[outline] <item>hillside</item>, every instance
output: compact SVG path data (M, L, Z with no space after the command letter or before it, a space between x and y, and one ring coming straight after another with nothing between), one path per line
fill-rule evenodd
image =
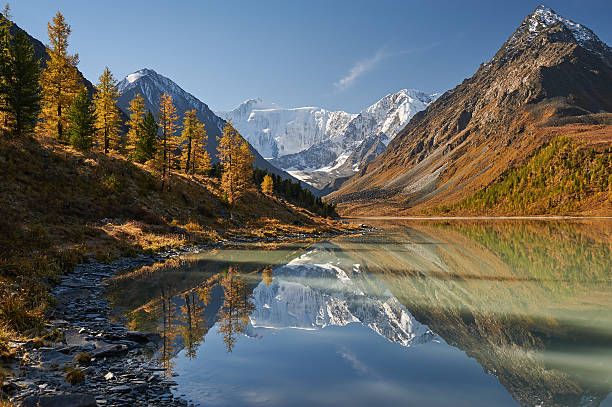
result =
M63 273L91 255L102 262L121 256L201 243L219 243L235 236L244 239L273 238L280 235L314 234L345 229L339 223L319 217L278 197L266 197L253 186L233 209L233 220L224 204L219 179L214 177L188 176L178 172L170 174L170 191L160 193L160 176L149 167L130 162L120 155L106 156L100 153L82 153L52 140L8 140L3 137L0 141L0 168L4 169L0 182L0 230L0 316L3 326L0 332L0 352L7 334L35 332L43 326L42 314L52 300L46 294L48 287Z
M449 206L473 195L501 177L511 168L526 164L529 157L553 138L564 135L576 140L583 148L601 151L612 141L612 50L589 29L557 15L551 9L541 6L525 19L516 31L489 62L483 64L473 76L440 97L424 111L417 114L391 143L385 151L346 183L340 190L328 196L329 201L337 203L342 214L422 214L425 210L442 205ZM609 206L589 208L590 213L609 212ZM568 211L557 208L554 213L580 213L580 208ZM603 173L609 175L612 170L608 166Z

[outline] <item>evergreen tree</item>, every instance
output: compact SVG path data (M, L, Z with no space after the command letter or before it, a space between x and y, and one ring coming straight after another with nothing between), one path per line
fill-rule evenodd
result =
M126 138L126 152L129 158L134 159L139 162L145 162L141 160L146 156L146 153L143 157L142 151L138 153L136 151L138 145L143 136L142 131L143 121L145 117L145 104L144 99L138 92L130 102L128 109L131 113L128 121L127 122L128 130ZM149 160L151 157L145 159L145 161ZM137 155L140 158L136 158Z
M55 136L59 141L66 141L67 118L65 112L83 87L79 82L77 70L78 54L71 55L67 54L68 40L71 30L70 26L66 23L62 14L58 11L52 22L48 24L48 30L50 45L47 49L49 59L41 77L42 94L41 131L46 134Z
M175 135L177 128L177 124L176 123L178 119L175 107L172 102L172 97L164 92L160 102L160 110L158 118L158 124L161 130L160 150L158 152L158 163L162 176L162 184L161 188L163 192L166 181L166 176L167 172L171 167L174 157L173 157L175 146Z
M93 107L87 91L83 88L75 99L68 112L68 116L70 121L69 134L70 135L69 140L71 145L80 150L89 150L92 145L93 137L95 130L95 123L96 119Z
M262 191L265 195L269 195L269 196L273 194L273 187L274 185L272 177L270 175L266 174L263 179L261 186Z
M252 165L254 159L247 143L239 134L228 120L223 130L223 135L219 141L218 150L218 155L223 168L222 183L222 187L228 202L231 206L242 196L252 181L253 170Z
M2 48L2 61L0 65L0 95L2 95L2 102L0 106L5 122L9 127L12 133L19 137L32 132L35 126L40 110L40 88L39 84L40 74L40 68L38 63L34 58L34 49L24 31L18 31L6 49Z
M105 67L104 73L100 76L98 85L96 86L97 92L94 98L94 102L96 117L96 126L101 139L100 142L104 149L104 153L108 154L112 142L112 147L118 151L120 142L119 137L119 110L116 104L116 99L120 96L116 88L117 82L110 71L109 67Z
M182 134L183 140L186 146L183 152L183 159L185 163L185 173L189 174L202 173L207 173L210 169L210 158L206 150L206 132L204 128L204 124L198 120L195 109L187 112L184 121Z
M151 111L148 111L143 120L138 124L139 128L137 132L135 132L139 137L136 141L133 155L135 161L142 163L146 162L154 158L156 154L158 138L158 126Z

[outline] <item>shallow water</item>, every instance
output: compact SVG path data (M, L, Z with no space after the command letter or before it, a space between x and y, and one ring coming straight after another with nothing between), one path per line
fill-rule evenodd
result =
M520 221L516 220L410 221L374 221L380 230L365 235L340 237L312 244L297 244L272 247L252 245L205 252L145 268L110 281L108 296L132 329L157 330L163 335L163 346L156 356L178 384L176 392L201 405L224 406L372 406L422 405L437 406L573 405L612 406L612 221Z

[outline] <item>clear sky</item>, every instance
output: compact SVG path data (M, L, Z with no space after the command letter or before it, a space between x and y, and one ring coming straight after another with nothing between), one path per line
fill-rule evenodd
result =
M145 66L170 78L215 110L231 109L244 100L255 97L287 107L313 106L357 112L389 93L405 88L419 89L427 92L442 92L455 86L475 72L481 62L489 60L520 23L543 0L370 0L243 0L187 0L183 1L137 0L12 0L10 4L15 22L44 43L48 43L46 24L59 9L72 27L71 50L80 56L79 67L93 83L107 64L118 79ZM563 16L590 27L606 44L612 44L612 0L548 0L545 4Z

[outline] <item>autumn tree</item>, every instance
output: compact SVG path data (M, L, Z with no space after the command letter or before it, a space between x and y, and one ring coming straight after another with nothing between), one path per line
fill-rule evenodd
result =
M69 140L71 145L80 150L89 150L91 147L95 130L95 122L96 120L93 107L87 91L83 88L70 107L68 111L68 116L70 121L69 134Z
M49 59L41 77L42 94L41 131L49 135L54 135L59 141L66 142L67 116L65 112L83 87L80 83L77 70L78 54L69 55L67 51L68 45L68 38L71 32L71 27L66 23L62 14L58 11L52 22L48 24L48 32L50 45L47 49Z
M107 65L102 75L99 78L99 82L96 87L97 92L94 98L94 102L96 118L96 124L101 140L105 154L108 154L112 142L112 148L119 150L119 123L120 121L119 110L116 104L116 99L120 96L117 90L117 82Z
M7 3L0 17L0 69L4 70L8 70L10 66L9 55L9 49L12 38L10 30L12 24L9 5ZM6 96L5 92L0 92L0 124L4 127L4 131L8 131L8 115L6 112ZM0 78L0 86L6 85L4 74Z
M160 109L158 117L158 124L161 131L161 139L158 153L159 157L158 161L162 176L162 184L161 189L163 192L166 181L166 175L172 163L175 144L175 135L177 128L177 121L178 119L175 106L173 104L171 95L164 93L160 102Z
M252 165L254 158L250 150L248 143L243 139L232 125L229 120L224 127L222 136L219 141L218 150L218 154L221 165L223 169L222 182L222 187L229 204L232 205L242 196L252 181Z
M185 173L189 174L202 173L207 172L210 168L210 159L206 149L206 131L204 128L204 124L200 122L196 115L196 110L191 110L186 112L183 126L182 137L185 147L183 151L183 160L185 164Z
M261 184L261 189L264 194L269 196L273 194L273 186L274 186L272 177L268 174L266 174Z
M18 137L31 133L35 127L40 109L40 67L34 56L34 49L25 32L19 30L14 37L10 39L10 33L3 31L10 26L10 20L3 15L0 24L0 39L2 43L0 51L0 110L4 118L4 122L10 129L12 133Z
M138 162L144 162L152 157L143 160L142 154L137 158L137 152L136 154L137 145L142 137L142 128L145 115L145 102L143 97L138 92L132 99L129 104L128 109L130 113L129 119L127 122L128 131L126 137L126 152L129 158L136 160Z
M151 111L148 111L143 120L138 123L138 129L136 129L135 133L137 137L134 148L133 155L134 160L141 163L144 163L154 158L156 154L158 141L158 133L159 129L157 124Z

